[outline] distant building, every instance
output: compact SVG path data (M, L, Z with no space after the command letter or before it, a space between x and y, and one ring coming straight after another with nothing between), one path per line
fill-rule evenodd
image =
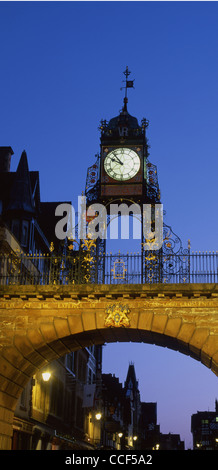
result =
M138 383L136 379L134 366L132 363L129 367L124 387L120 382L118 378L111 374L102 374L101 406L102 412L101 445L105 449L132 449L137 448L139 435L140 411L140 396L138 388Z
M102 410L103 414L102 433L102 445L104 449L112 449L112 448L120 450L121 448L125 447L125 443L126 429L128 426L130 414L129 413L128 404L125 399L125 395L123 387L118 378L111 374L102 374Z
M139 390L135 372L134 364L130 363L124 385L120 383L118 378L111 374L102 374L102 390L101 395L102 399L101 406L102 415L101 434L101 447L105 449L111 449L124 450L130 449L146 450L184 450L184 443L178 434L162 434L160 431L160 425L157 424L157 404L152 402L141 402Z
M157 403L141 402L140 428L141 444L141 449L155 449L159 443L160 427L157 423Z
M138 439L140 427L141 404L140 399L140 392L138 387L138 383L135 372L134 364L131 363L129 366L126 379L124 386L125 396L129 401L131 417L128 427L128 446L130 447L134 446L137 447L138 443Z
M157 450L185 450L184 441L181 441L180 436L179 434L171 434L173 433L164 434L160 433L159 438L159 443L152 449Z
M216 399L215 404L215 411L199 411L195 414L192 415L191 420L191 430L193 437L193 450L218 450L218 402Z

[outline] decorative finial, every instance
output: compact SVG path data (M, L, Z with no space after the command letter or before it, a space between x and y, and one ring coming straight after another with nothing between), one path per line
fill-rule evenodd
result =
M128 66L126 66L126 68L124 72L122 73L124 74L126 78L125 82L125 86L126 87L121 87L121 91L124 88L125 88L125 92L124 103L123 111L127 111L127 104L128 100L127 95L127 88L134 88L134 80L128 80L128 78L131 73L128 68Z

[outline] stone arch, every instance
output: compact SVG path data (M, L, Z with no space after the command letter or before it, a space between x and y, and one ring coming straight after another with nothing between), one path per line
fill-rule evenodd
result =
M11 449L11 443L13 416L18 398L26 384L35 372L53 360L73 351L92 345L119 341L144 342L167 347L188 355L200 361L218 375L218 286L205 285L174 285L94 286L24 286L3 288L0 303L1 338L0 345L0 449Z

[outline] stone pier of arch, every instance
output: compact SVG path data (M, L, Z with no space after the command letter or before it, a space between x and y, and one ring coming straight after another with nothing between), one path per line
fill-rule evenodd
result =
M96 285L60 286L0 286L0 449L11 450L13 416L17 401L23 389L35 372L50 362L70 352L90 345L121 341L144 342L167 347L188 355L200 361L218 376L218 284L154 284L152 285ZM122 308L126 308L126 323L119 322L119 313L115 325L106 321L111 306L122 313Z

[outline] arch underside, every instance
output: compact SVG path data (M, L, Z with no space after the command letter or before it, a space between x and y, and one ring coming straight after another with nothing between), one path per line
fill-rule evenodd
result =
M10 449L12 432L13 417L17 401L23 390L33 375L42 368L54 360L59 358L68 353L80 349L93 345L117 342L129 342L146 343L168 348L179 352L189 356L201 362L208 367L218 376L217 364L214 366L212 357L202 353L200 349L194 348L183 342L175 338L162 334L150 331L131 328L118 328L113 327L100 329L84 331L77 334L73 334L48 342L32 351L28 351L25 355L24 338L20 337L20 344L23 344L23 354L15 346L3 349L0 361L0 449ZM16 345L19 347L19 340Z
M202 353L201 350L191 346L189 344L167 335L150 331L142 330L131 328L108 328L106 329L102 329L90 331L86 331L75 335L68 336L50 343L49 347L58 353L63 349L63 354L66 354L66 348L71 351L94 345L120 342L145 343L167 348L189 356L194 359L203 363L207 367L213 369L212 362L212 357ZM213 370L218 376L218 371Z
M5 393L11 395L11 401L13 397L17 400L23 389L33 375L39 370L47 365L54 360L59 358L69 353L89 346L96 345L119 342L145 343L167 348L189 356L194 359L201 362L218 376L218 371L214 365L212 357L204 353L199 349L177 339L164 334L143 330L131 328L120 328L113 327L108 328L84 331L77 334L65 336L50 342L29 352L25 356L25 350L22 354L16 347L4 350L0 362L0 389ZM9 384L4 386L4 379L7 383Z

